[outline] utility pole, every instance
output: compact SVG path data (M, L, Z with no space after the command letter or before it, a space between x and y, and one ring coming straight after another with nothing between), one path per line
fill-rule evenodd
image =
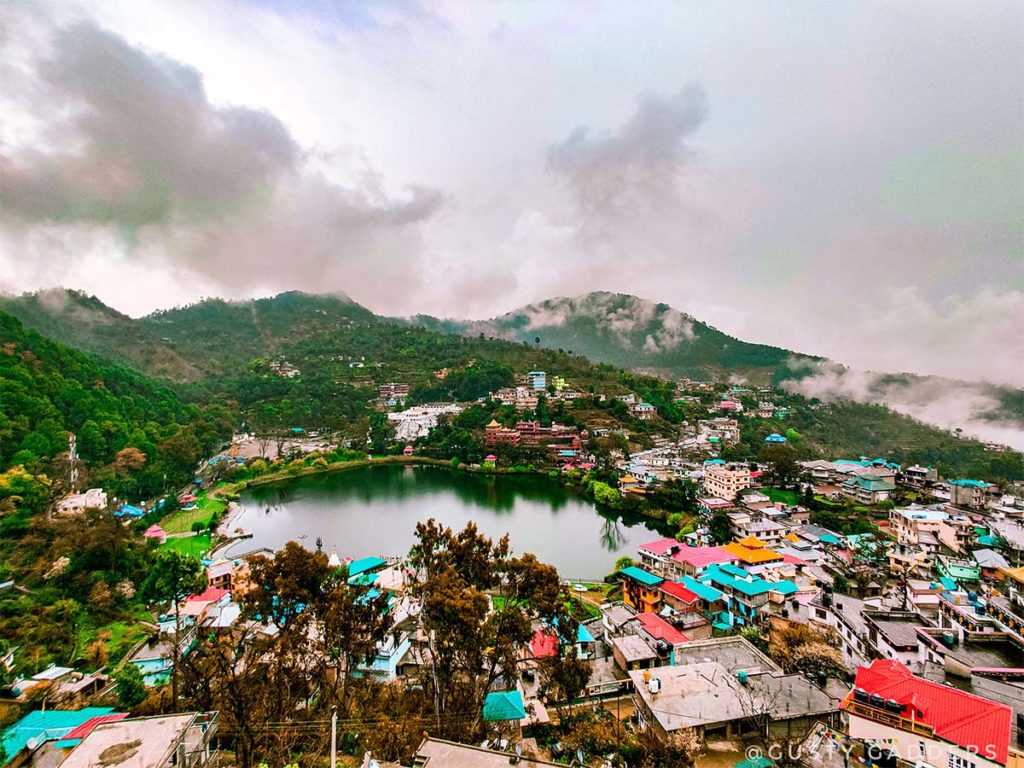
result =
M332 706L331 731L331 749L330 762L331 768L336 768L337 762L337 706Z

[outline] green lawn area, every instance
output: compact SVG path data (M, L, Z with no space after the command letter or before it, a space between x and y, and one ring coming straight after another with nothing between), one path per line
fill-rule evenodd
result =
M761 491L770 498L774 502L779 502L789 506L796 506L799 502L799 497L797 491L766 488Z
M220 515L226 508L226 502L220 498L208 498L205 492L198 497L196 503L196 509L189 511L176 511L165 518L160 524L168 534L190 532L194 523L200 522L205 526L209 524L210 520L215 514Z
M205 557L211 546L211 535L208 531L194 536L174 538L169 538L165 543L160 546L161 549L169 549L197 557Z

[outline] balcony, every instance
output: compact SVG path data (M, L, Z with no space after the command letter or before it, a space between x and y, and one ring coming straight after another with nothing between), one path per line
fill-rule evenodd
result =
M843 707L848 714L852 715L893 728L930 738L934 738L934 731L932 727L918 721L906 718L900 715L861 703L856 701L851 694L844 702Z

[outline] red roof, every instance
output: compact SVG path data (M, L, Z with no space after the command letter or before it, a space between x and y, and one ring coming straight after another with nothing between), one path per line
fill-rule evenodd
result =
M672 557L676 561L689 563L695 568L702 568L710 564L739 561L736 555L721 547L712 546L710 547L684 547Z
M783 563L789 564L793 564L805 566L809 564L808 562L802 559L792 555L787 554L783 554Z
M955 744L1005 765L1007 761L1012 711L1010 707L937 683L915 677L905 665L895 660L880 659L867 666L858 667L854 686L887 699L893 699L915 710L914 716L916 720L932 727L937 738Z
M209 587L201 593L190 595L185 602L214 602L218 601L223 597L230 594L230 590L221 588Z
M87 736L98 726L102 724L122 720L128 717L128 713L116 713L112 714L100 716L91 718L70 731L62 737L62 740L79 739L83 739Z
M663 640L674 645L689 642L689 638L681 632L673 627L666 621L656 614L648 612L637 614L636 618L644 628L647 633L657 640Z
M700 597L679 583L665 581L661 586L661 591L666 594L677 598L689 604L691 604L700 598Z
M529 644L534 658L539 658L553 656L557 653L557 638L553 632L542 629L537 629Z

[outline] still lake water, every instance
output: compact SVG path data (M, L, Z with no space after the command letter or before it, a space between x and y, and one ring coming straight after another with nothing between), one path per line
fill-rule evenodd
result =
M603 518L589 502L549 477L469 474L439 467L386 465L299 478L248 490L240 498L241 513L233 524L253 533L253 539L239 541L228 553L239 554L262 546L276 550L292 539L311 549L319 536L327 553L335 546L342 557L405 555L414 541L416 523L432 517L457 530L473 519L482 532L495 539L508 532L514 553L533 552L539 560L555 565L564 578L599 578L612 571L616 557L635 554L637 545L659 537L651 522Z

